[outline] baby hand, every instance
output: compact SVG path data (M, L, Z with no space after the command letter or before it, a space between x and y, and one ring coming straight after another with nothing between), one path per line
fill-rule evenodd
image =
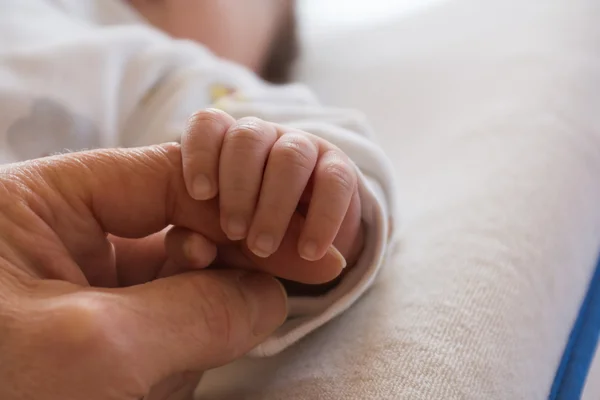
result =
M246 240L248 248L258 257L268 257L277 251L291 221L304 215L305 219L297 246L300 256L309 261L319 260L328 252L339 252L351 263L362 247L360 199L358 193L357 172L353 164L340 149L323 139L308 133L254 118L235 119L220 110L205 110L195 114L182 138L183 169L186 186L190 196L197 200L206 200L219 196L221 227L230 240Z

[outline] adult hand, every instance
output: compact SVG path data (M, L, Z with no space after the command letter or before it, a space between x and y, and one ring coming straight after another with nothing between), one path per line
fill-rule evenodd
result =
M284 321L286 314L285 294L276 280L264 274L241 271L196 271L155 280L156 262L164 253L150 235L172 224L221 244L226 243L214 204L196 202L188 196L182 178L180 148L171 144L131 150L108 150L64 155L0 168L0 399L72 400L95 399L186 398L191 380L204 370L224 364L242 355L263 340ZM136 246L125 246L130 239L143 238ZM129 239L111 239L106 233Z

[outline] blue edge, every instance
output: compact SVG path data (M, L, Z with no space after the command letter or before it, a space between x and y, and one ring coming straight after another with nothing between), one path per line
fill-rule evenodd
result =
M549 400L576 400L581 398L584 387L600 336L600 259L596 266L595 271L575 322L566 346L550 392Z

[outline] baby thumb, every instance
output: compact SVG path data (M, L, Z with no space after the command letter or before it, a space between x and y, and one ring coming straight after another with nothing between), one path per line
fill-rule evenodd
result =
M202 371L225 364L243 355L260 343L284 322L287 313L286 294L280 283L269 275L239 271L200 271L157 280L143 285L114 290L121 299L118 315L119 330L125 337L125 341L131 349L132 357L136 365L132 366L148 384L153 385L174 374L191 371Z

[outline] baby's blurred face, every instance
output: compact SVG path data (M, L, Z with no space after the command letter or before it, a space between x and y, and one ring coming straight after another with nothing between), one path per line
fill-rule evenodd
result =
M203 43L218 55L247 66L258 73L262 73L273 80L281 80L286 73L293 58L295 49L294 0L129 0L132 5L155 26L176 37L194 40Z

